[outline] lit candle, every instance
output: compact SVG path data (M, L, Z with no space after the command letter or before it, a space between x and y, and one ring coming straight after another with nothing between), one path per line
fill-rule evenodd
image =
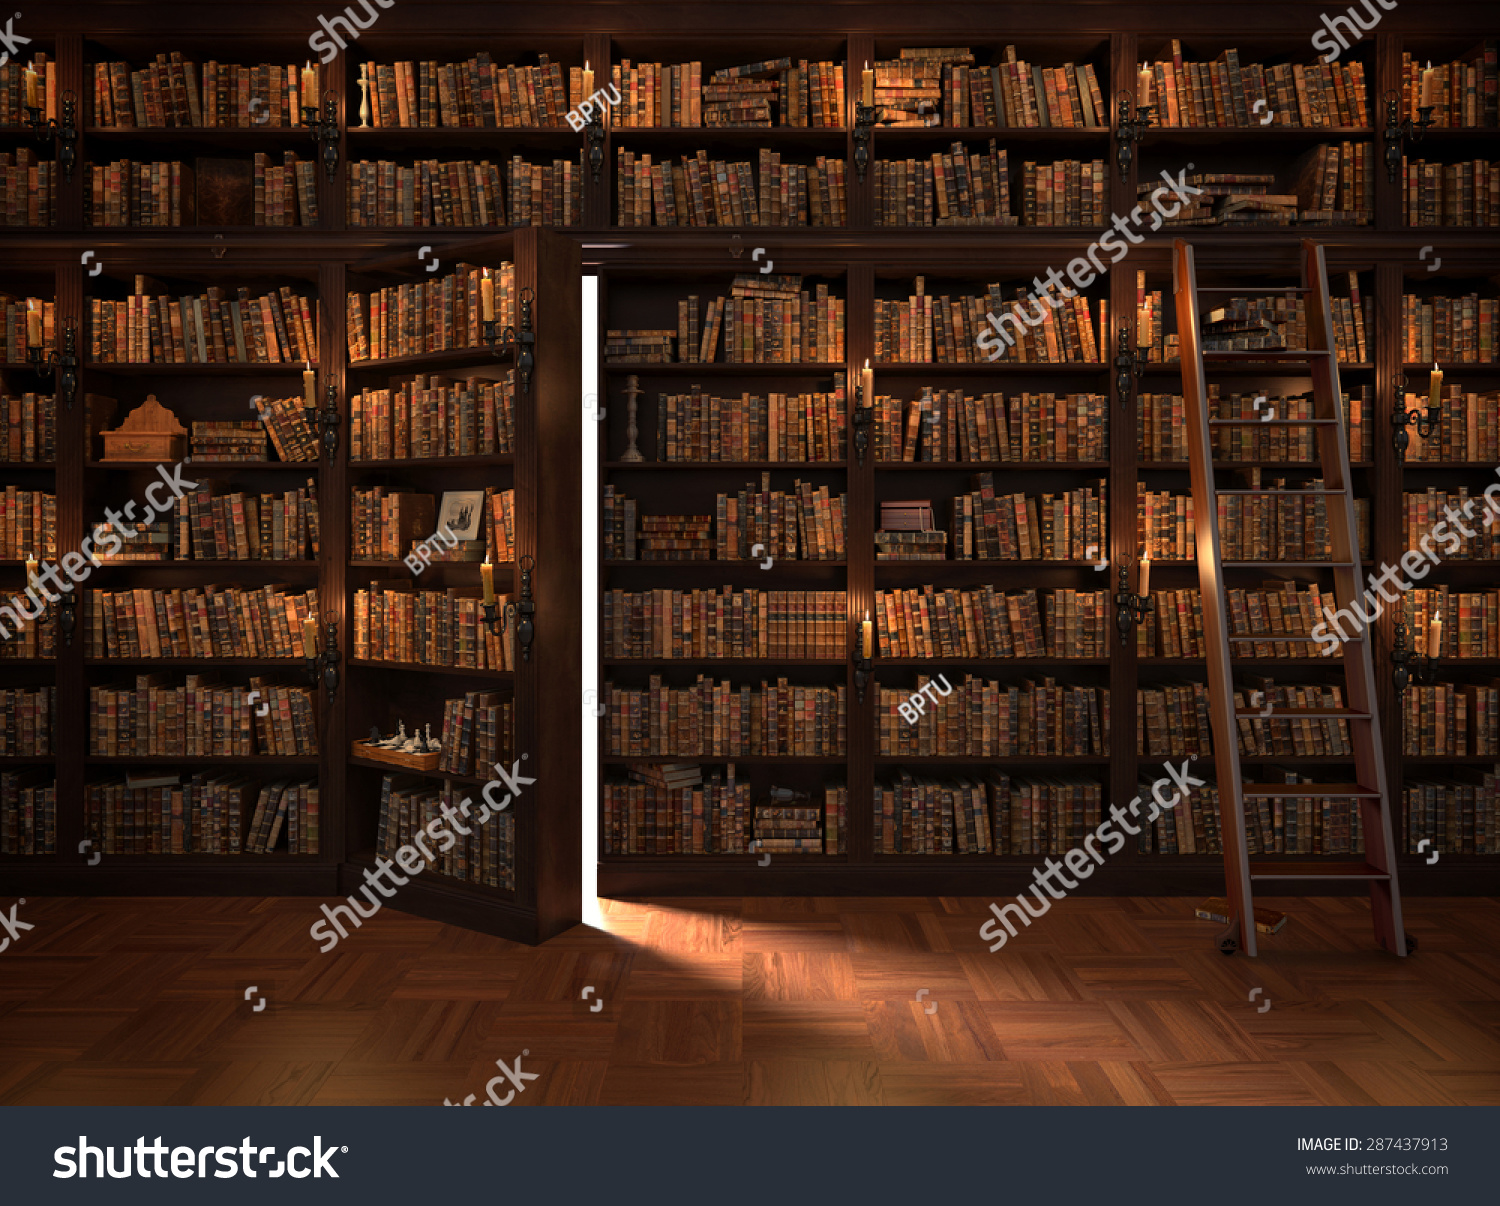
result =
M1435 105L1436 75L1429 60L1421 76L1421 106L1428 107Z
M1148 302L1138 313L1138 323L1137 344L1138 348L1149 348L1152 344L1152 334L1153 326L1150 306Z
M865 106L874 106L874 73L871 69L867 60L861 74L862 78L861 100Z
M495 601L494 584L494 572L492 562L487 558L481 565L481 577L483 592L483 600L486 605L493 605Z
M1439 613L1434 619L1429 629L1428 636L1428 646L1427 653L1430 658L1437 658L1441 656L1442 646L1443 620Z
M1142 598L1149 597L1149 591L1151 560L1151 553L1149 547L1145 550L1140 563L1139 574L1138 593Z
M301 87L302 91L301 101L304 106L311 105L315 106L317 102L317 73L308 59L303 70Z
M306 407L316 407L316 379L315 374L310 367L310 363L306 362L303 375L304 396Z
M26 567L28 580L34 579L37 572L38 562L33 552L27 554Z
M867 609L861 628L861 640L862 658L868 659L872 657L873 649L873 627L870 617L870 613Z
M40 108L39 84L38 75L33 66L28 66L24 73L26 92L26 103L29 108Z
M42 344L42 316L34 299L28 299L27 332L28 346L32 348L40 348Z
M1442 384L1444 375L1443 371L1439 368L1435 361L1430 376L1429 405L1435 407L1440 406Z
M862 394L861 403L865 406L873 406L874 402L873 385L873 373L868 358L861 373L861 388Z
M578 99L586 99L593 93L593 73L589 61L586 60L582 73L582 97Z
M1143 107L1149 105L1152 83L1152 72L1150 68L1142 66L1138 78L1137 103L1138 107Z
M308 658L315 658L317 654L317 620L310 616L305 619L304 626L304 655Z
M481 283L482 314L484 322L494 322L494 282L491 276L490 269L484 268Z

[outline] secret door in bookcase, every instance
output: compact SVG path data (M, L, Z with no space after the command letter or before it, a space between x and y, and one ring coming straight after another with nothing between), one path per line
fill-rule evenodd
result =
M525 941L540 942L578 921L579 576L577 451L582 415L577 381L579 260L576 246L546 230L526 229L507 236L442 249L443 270L429 274L414 250L353 266L347 296L349 455L348 599L350 622L348 880L356 884L367 867L424 837L432 853L428 872L403 889L403 908ZM498 775L501 769L521 788L517 795Z

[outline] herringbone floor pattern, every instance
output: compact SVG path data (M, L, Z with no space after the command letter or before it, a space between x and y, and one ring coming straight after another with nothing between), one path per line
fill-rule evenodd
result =
M1070 898L993 955L977 937L987 901L974 899L752 898L603 902L605 929L580 927L536 950L386 910L325 955L307 935L319 902L307 899L32 899L19 915L36 926L0 955L0 1104L306 1104L433 1105L483 1092L499 1058L538 1074L514 1104L1500 1104L1500 900L1408 899L1408 928L1421 942L1416 956L1399 961L1373 948L1366 901L1351 898L1265 900L1293 917L1256 960L1218 955L1188 898ZM264 1010L243 998L253 984Z

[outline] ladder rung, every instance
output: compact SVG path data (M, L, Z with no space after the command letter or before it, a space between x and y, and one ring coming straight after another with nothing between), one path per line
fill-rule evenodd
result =
M1337 561L1248 561L1226 560L1221 563L1224 568L1353 568L1354 563Z
M1239 718L1272 720L1285 719L1337 719L1366 721L1372 719L1369 713L1337 708L1290 708L1282 709L1273 707L1273 712L1264 715L1261 710L1252 708L1236 711L1235 715Z
M1332 354L1329 350L1309 349L1265 349L1245 351L1231 350L1205 350L1201 352L1203 359L1281 362L1306 360L1316 357L1326 357Z
M1215 489L1216 495L1264 496L1317 496L1344 495L1346 491L1338 490L1316 489Z
M1389 874L1366 862L1336 863L1314 862L1251 862L1251 881L1282 879L1317 880L1361 879L1376 880L1387 880L1391 878Z
M1248 799L1288 798L1305 796L1347 798L1381 798L1381 792L1356 784L1255 784L1247 783L1242 785L1242 795Z
M1249 296L1265 296L1271 294L1307 294L1313 292L1310 288L1293 286L1260 288L1245 286L1238 287L1197 287L1197 293L1226 294Z
M1310 636L1267 635L1236 636L1232 635L1226 638L1232 642L1281 643L1322 643L1320 639ZM1364 637L1362 633L1344 639L1341 643L1349 644L1362 642Z
M1331 419L1307 418L1309 419L1269 420L1247 419L1210 419L1208 426L1213 427L1263 427L1267 428L1335 425L1339 420ZM1306 465L1310 462L1289 462L1288 465L1301 464Z

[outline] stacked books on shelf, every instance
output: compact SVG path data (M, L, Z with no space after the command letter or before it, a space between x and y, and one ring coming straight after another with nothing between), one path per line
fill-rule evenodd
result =
M602 849L605 854L746 854L746 819L752 808L750 784L736 780L736 765L731 761L722 767L703 768L700 783L679 786L659 775L642 774L641 781L613 776L603 783Z
M793 591L748 589L741 592L727 586L702 590L606 591L603 602L604 656L608 658L692 659L752 658L786 660L843 660L847 655L847 595L843 590Z
M191 427L191 456L195 462L230 462L267 460L269 448L266 427L260 421L193 421Z
M1446 63L1417 60L1409 51L1403 51L1400 70L1401 96L1398 123L1408 118L1415 122L1420 119L1419 106L1432 106L1431 120L1438 128L1494 128L1500 125L1500 85L1496 82L1500 73L1500 40L1486 39L1466 57Z
M1405 549L1420 549L1423 537L1429 537L1429 548L1435 541L1443 560L1500 560L1500 525L1484 522L1494 513L1489 500L1479 496L1471 496L1467 487L1461 487L1455 492L1446 492L1430 486L1424 492L1403 493L1403 535ZM1462 520L1453 520L1454 513L1472 520L1475 526L1470 527ZM1433 530L1441 523L1446 529L1446 535L1436 535Z
M276 451L278 460L287 463L304 463L317 461L319 457L319 441L308 415L308 407L304 398L293 396L276 398L256 394L252 399L256 405L259 418ZM223 430L223 424L212 424L216 430Z
M946 153L933 151L929 159L879 160L875 163L875 214L877 226L986 225L1017 225L1018 220L1011 210L1007 150L997 148L996 140L991 138L987 153L968 152L961 143L954 142Z
M222 683L212 674L188 674L179 687L166 672L136 675L133 686L93 686L89 693L89 753L104 756L190 756L314 755L319 752L313 688L268 682L252 675L248 687Z
M1110 124L1094 65L1067 63L1058 67L1040 67L1018 59L1014 44L1005 46L1001 64L981 66L969 47L932 47L902 48L897 59L876 61L864 103L876 105L878 124L896 126L1101 128Z
M19 489L14 485L6 485L0 495L0 561L17 561L28 558L55 559L57 554L56 496L42 492Z
M905 402L884 394L874 398L873 430L876 462L932 462L985 461L1038 462L1107 460L1108 397L1085 393L1065 394L1023 392L1009 397L999 391L971 397L962 390L935 390L923 386L920 398Z
M834 390L824 393L751 395L748 391L735 398L707 395L695 384L686 394L658 395L656 434L656 459L660 462L722 462L756 460L791 463L844 461L846 454L846 401L844 373L834 373Z
M464 348L483 347L485 315L491 313L501 329L515 325L517 305L514 264L505 261L493 270L461 263L448 275L384 288L368 295L350 291L346 297L349 360L364 362Z
M1423 854L1434 849L1445 854L1500 854L1500 772L1485 771L1480 783L1407 782L1403 790L1407 822L1406 849L1409 854Z
M614 560L759 560L764 555L780 560L844 560L847 495L831 496L827 486L815 488L798 480L790 492L770 490L770 473L765 472L758 490L751 484L734 495L718 494L713 516L638 516L636 503L609 484L604 489L603 543L606 558Z
M44 756L52 753L52 733L55 711L55 686L44 685L36 688L0 688L0 751L0 756Z
M89 190L85 193L88 224L101 227L160 227L193 225L196 212L193 167L180 161L160 161L146 162L120 160L105 164L90 165Z
M841 128L844 124L844 77L842 63L784 57L715 70L705 81L701 60L676 64L634 63L628 57L612 67L612 105L604 107L604 124L620 128L758 127Z
M1221 556L1227 561L1323 561L1332 559L1324 496L1297 494L1297 490L1324 488L1321 478L1288 484L1285 479L1275 479L1264 488L1285 493L1281 497L1221 494L1218 499L1218 523ZM1137 482L1137 542L1152 558L1183 561L1197 557L1192 496L1151 491ZM1370 545L1370 499L1353 499L1361 556L1367 556ZM1241 470L1247 489L1262 489L1259 468Z
M6 364L16 365L27 364L29 347L55 348L55 303L39 297L23 298L0 291L0 302L4 309L4 360Z
M507 767L514 758L515 703L494 691L474 691L444 701L439 773L492 778L491 768L497 764Z
M753 834L751 849L757 853L801 854L840 854L840 835L843 831L842 820L843 792L836 788L827 788L824 806L812 805L808 795L791 790L772 788L772 804L755 804L752 820ZM782 800L801 800L803 803L783 803Z
M997 494L993 472L985 471L971 476L972 491L956 496L953 503L953 547L955 560L1034 560L1092 562L1099 560L1099 550L1107 546L1107 487L1104 478L1060 494L1045 493L1038 496Z
M1343 688L1337 685L1314 684L1278 687L1268 676L1240 675L1245 689L1235 689L1234 698L1236 712L1241 714L1238 723L1238 742L1240 755L1248 756L1347 757L1353 753L1347 720L1339 719L1277 716L1288 711L1335 711L1345 708ZM1211 744L1211 736L1206 729L1200 734L1205 746ZM1242 713L1263 711L1270 708L1267 718Z
M157 283L138 276L135 295L123 300L89 299L90 359L95 363L256 363L315 362L317 349L318 303L286 286L254 299L243 285L231 301L222 288L212 286L202 295L173 298ZM153 284L162 291L157 298L145 295Z
M56 219L57 176L55 163L40 161L33 149L26 147L18 147L11 151L0 152L0 226L52 226Z
M484 623L481 599L460 596L453 590L416 591L409 580L405 582L377 582L354 593L354 658L363 661L505 671L515 669L514 624L508 624L503 631L494 631ZM510 595L496 595L497 614L503 616L514 600Z
M349 166L348 224L353 227L458 227L521 225L571 226L582 221L582 151L576 161L555 159L549 164L528 162L516 153L508 162L419 160L409 167L389 161L357 161Z
M785 678L778 678L774 685L762 680L758 688L700 675L690 688L665 687L659 675L652 675L644 691L607 683L604 702L607 709L607 752L617 756L661 755L673 757L762 756L842 756L846 750L847 714L846 687L790 686Z
M210 60L201 65L176 52L159 54L152 63L137 71L125 62L100 62L92 65L93 87L90 125L108 128L174 128L189 127L256 128L302 125L301 106L318 105L321 94L320 67L264 64L249 67Z
M1256 797L1245 810L1245 844L1249 855L1292 854L1317 855L1363 853L1363 840L1359 808L1348 798L1300 796L1296 797ZM1136 843L1139 853L1169 855L1222 855L1222 829L1217 788L1211 785L1195 787L1191 794L1171 810L1161 810L1153 823L1144 827ZM1317 782L1312 778L1268 766L1265 782L1292 785ZM1260 915L1268 910L1257 909L1257 927L1264 933L1275 932L1274 920L1262 923ZM1140 784L1141 799L1149 798L1150 783Z
M315 589L295 594L283 588L269 585L259 588L213 586L172 589L90 590L85 593L85 652L87 657L169 658L295 658L303 656L305 623L319 614Z
M1003 593L988 585L968 590L926 587L875 592L875 613L880 657L910 659L936 657L1003 658L1092 658L1109 656L1108 625L1112 616L1108 592L1065 589L1040 591L1032 589Z
M1465 363L1495 363L1497 322L1500 317L1500 300L1472 293L1461 297L1420 297L1407 293L1402 300L1403 361L1425 363L1437 361Z
M1169 57L1142 66L1135 99L1139 105L1155 105L1156 124L1171 127L1258 128L1268 111L1274 125L1309 127L1369 127L1364 66L1359 61L1326 63L1268 65L1242 62L1237 49L1227 49L1211 62L1184 62L1180 40L1172 39Z
M46 463L55 460L56 426L56 396L25 392L17 394L0 394L0 421L5 423L6 437L0 444L0 463Z
M40 108L45 119L57 118L58 66L45 52L37 51L23 65L19 55L7 56L5 62L0 64L0 126L23 126L29 117L28 107Z
M1036 362L1098 363L1101 353L1087 299L1077 294L1052 306L1049 293L1029 301L1026 287L1017 287L1015 301L1004 301L1000 284L990 284L983 295L967 297L932 296L925 291L925 278L917 277L915 292L905 300L875 300L875 360L884 363L979 363L1000 358ZM1100 300L1098 332L1106 332L1107 302ZM1042 315L1034 328L1019 316L1035 316ZM1005 350L989 355L998 342ZM1013 321L1010 329L1005 326L1006 317ZM998 336L988 328L993 326L1002 333Z
M351 561L399 561L407 555L414 542L423 540L434 532L436 509L435 495L414 493L402 489L377 486L367 490L353 490L351 498L351 532L349 555Z
M516 826L514 810L494 812L485 805L482 813L468 810L472 802L463 789L446 780L440 787L413 776L388 774L382 777L375 853L389 860L404 850L415 850L424 861L423 871L473 885L514 891L515 887ZM417 840L430 836L429 826L440 824L454 841L449 847L439 845L429 858ZM466 819L467 835L460 835L456 826L448 829L443 818L462 812Z
M1500 756L1500 687L1469 684L1441 683L1433 686L1409 685L1400 701L1403 724L1402 753L1409 756Z
M180 775L135 776L85 785L85 831L91 836L95 849L107 854L227 855L284 853L294 855L319 854L319 788L316 780L260 782L234 774L207 775L199 773L180 783ZM171 782L150 786L139 786L143 778L150 783L162 778Z
M1316 458L1315 427L1270 425L1263 429L1251 426L1218 427L1210 430L1214 460L1224 462L1312 463ZM1138 393L1136 399L1138 443L1137 450L1141 460L1149 462L1186 462L1189 458L1186 420L1182 395ZM1220 385L1209 383L1208 411L1211 419L1261 420L1266 414L1285 421L1313 418L1312 396L1269 395L1268 391L1220 396ZM1353 465L1373 460L1373 387L1365 385L1343 392L1343 411L1349 460ZM1417 404L1409 400L1409 409Z
M255 226L288 227L296 226L315 227L319 222L317 199L316 166L314 159L300 158L295 152L284 151L281 164L273 164L270 154L256 153L254 157L253 212Z
M847 226L847 184L844 158L818 155L812 165L782 163L780 153L764 147L758 150L759 176L751 161L710 160L707 150L681 156L680 164L617 147L616 182L617 224L621 226Z
M1025 755L1107 755L1109 751L1109 688L1060 685L1050 677L1037 683L1027 679L1021 687L967 675L944 691L935 683L934 692L941 698L912 725L899 713L912 691L881 686L876 704L877 754L890 757L919 756L990 757ZM915 681L919 691L931 680L921 673Z
M50 855L56 853L56 784L51 772L34 768L29 770L0 772L0 855Z
M1028 226L1095 226L1105 222L1107 213L1104 163L1102 159L1083 161L1068 159L1044 165L1030 160L1023 163L1021 224Z
M1184 183L1195 191L1172 216L1163 219L1166 226L1217 226L1327 224L1369 225L1373 219L1373 179L1369 170L1371 151L1368 143L1319 144L1300 157L1289 169L1288 186L1279 189L1275 173L1220 172L1184 175ZM1144 208L1147 197L1161 186L1154 181L1137 186Z
M1312 636L1315 629L1326 623L1325 599L1317 584L1283 580L1264 583L1261 588L1228 588L1225 593L1228 606L1228 630L1231 637L1263 636L1264 640L1231 642L1231 657L1259 659L1337 656L1337 641L1309 643L1274 640L1274 636ZM1153 610L1147 621L1136 628L1136 651L1142 657L1201 658L1206 656L1200 595L1196 589L1153 591Z
M418 375L393 389L367 389L350 396L350 456L352 460L378 460L507 454L515 452L515 375L512 369L499 380L453 379L438 375Z
M0 660L50 659L57 655L57 611L55 607L46 607L36 619L28 620L23 614L30 605L18 592L0 600ZM16 607L17 597L21 598L21 608Z
M897 770L888 778L876 780L874 795L874 851L879 854L983 854L992 852L990 805L986 785L966 776L934 777Z
M876 560L884 561L946 560L947 532L928 528L918 529L890 529L880 528L875 533Z
M1172 755L1208 756L1212 753L1208 690L1204 683L1192 683L1138 689L1136 693L1137 753L1151 756Z
M1402 220L1408 226L1478 227L1500 225L1500 163L1479 159L1447 164L1402 158Z
M1465 590L1444 585L1428 589L1417 588L1404 593L1401 602L1400 618L1407 626L1409 633L1416 634L1416 648L1437 657L1467 659L1500 659L1500 591L1493 589ZM1441 619L1442 627L1435 627L1435 621Z
M562 128L569 110L589 94L583 83L586 73L577 68L571 68L565 85L562 65L539 53L537 65L500 65L484 50L464 61L445 65L433 60L370 63L361 69L361 80L367 80L371 125L376 129L409 128Z
M254 495L237 491L215 497L216 482L202 483L202 488L178 497L174 517L164 522L168 539L143 535L139 537L159 549L163 561L170 546L178 560L300 560L317 557L319 528L316 482L310 477L302 487L277 493ZM160 532L162 525L149 525L148 531ZM118 553L114 560L130 559ZM105 529L96 527L96 538Z

